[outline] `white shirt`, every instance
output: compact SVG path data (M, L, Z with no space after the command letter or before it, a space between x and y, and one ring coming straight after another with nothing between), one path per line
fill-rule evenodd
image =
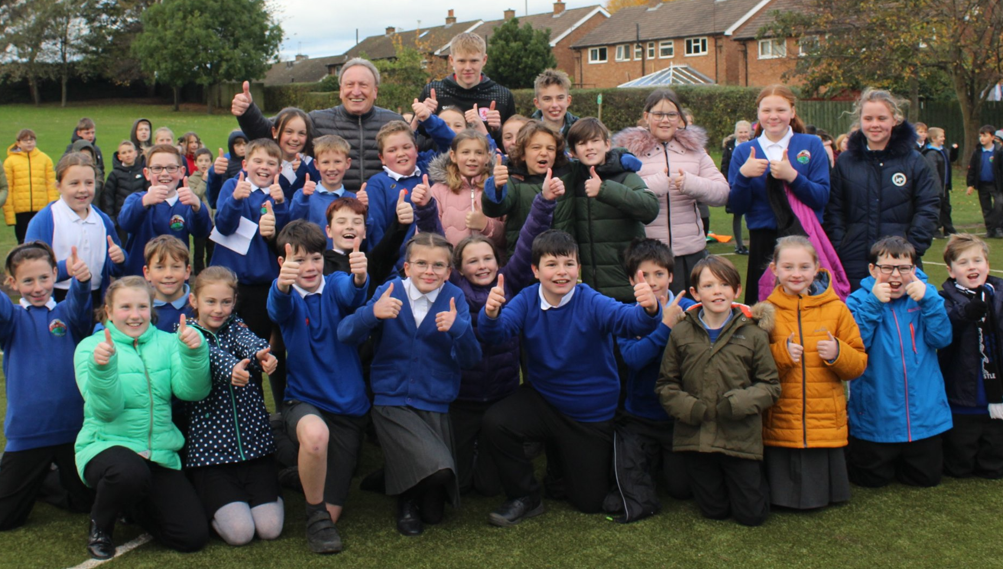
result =
M294 283L291 287L302 297L300 298L304 298L307 296L317 294L317 295L322 294L325 288L326 284L326 280L322 275L319 287L316 291L310 292L306 290Z
M575 292L576 287L574 287L559 301L558 305L552 305L545 297L542 285L538 288L540 300L540 308L544 311L554 308L559 308L564 306L569 303Z
M790 126L783 138L777 142L773 142L766 137L765 131L757 140L760 146L764 151L768 160L774 161L778 161L782 159L784 151L788 149L789 143L793 135L793 131Z
M420 327L424 319L430 310L442 288L442 285L428 293L421 293L408 277L403 280L404 287L407 293L411 309L414 316L416 327Z
M168 197L164 200L169 206L170 207L174 207L174 206L177 202L179 198L176 192L176 190L173 195Z
M57 304L54 298L50 297L48 301L46 302L45 307L50 311L56 308ZM19 301L20 306L26 309L30 308L32 306L30 302L23 298L22 297Z
M95 291L101 287L101 276L107 257L107 233L104 223L94 209L89 207L87 217L82 218L68 206L64 200L60 199L54 202L51 208L54 226L52 247L57 260L69 260L72 246L77 248L79 258L84 261L91 273L90 289ZM69 290L70 279L55 283L55 288Z
M399 181L404 178L414 177L421 175L421 170L416 165L413 172L409 174L399 174L384 166L383 168L387 175L391 177L395 181Z

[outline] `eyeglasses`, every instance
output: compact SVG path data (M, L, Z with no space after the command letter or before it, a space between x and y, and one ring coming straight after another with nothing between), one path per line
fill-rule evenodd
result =
M165 171L169 174L175 174L180 170L180 166L176 165L171 165L167 166L149 166L148 168L151 173L157 175L161 174Z
M662 112L649 112L649 115L657 121L659 122L666 118L671 119L669 120L673 121L677 120L680 116L678 112L670 112L666 113Z
M883 273L881 274L890 275L897 271L901 274L907 274L911 272L915 269L915 265L873 265Z
M409 264L414 267L420 272L425 272L431 267L434 273L440 274L446 271L448 267L447 263L437 262L431 265L425 261L418 261Z

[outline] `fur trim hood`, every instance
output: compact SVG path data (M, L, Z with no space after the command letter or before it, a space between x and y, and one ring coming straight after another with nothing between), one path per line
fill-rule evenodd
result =
M757 303L751 307L747 305L733 302L732 307L737 308L746 316L750 318L760 328L769 333L772 331L775 325L775 307L767 301ZM681 322L685 318L687 313L692 312L696 316L698 312L702 307L702 303L697 303L680 313L677 318L677 322Z
M636 156L646 155L662 143L652 135L648 129L640 127L630 127L616 134L613 139L613 146L622 146ZM700 127L691 125L682 129L677 129L673 139L686 150L691 152L704 149L707 143L707 135L705 130Z
M450 157L448 152L439 154L428 163L427 172L431 183L446 183L447 179L447 167L450 163ZM497 157L497 153L490 153L489 162L489 169L493 171Z
M885 151L894 156L903 156L907 155L914 150L918 150L917 144L918 136L912 124L907 121L903 121L902 123L893 128L891 134L889 142ZM865 156L867 151L866 138L862 131L858 130L851 135L848 142L847 152L853 154L860 156Z

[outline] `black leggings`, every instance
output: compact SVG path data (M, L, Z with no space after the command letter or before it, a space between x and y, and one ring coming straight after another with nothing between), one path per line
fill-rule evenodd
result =
M60 485L66 493L66 507L72 511L83 513L91 509L93 494L80 480L76 468L73 442L65 444L18 451L6 451L0 461L0 532L13 529L24 524L43 488L44 482L54 462L58 468Z
M97 491L91 518L99 527L110 534L119 513L127 513L164 546L182 552L194 552L204 547L209 537L208 524L202 506L192 485L181 471L170 469L144 459L126 447L114 446L103 451L88 462L84 472L85 481Z

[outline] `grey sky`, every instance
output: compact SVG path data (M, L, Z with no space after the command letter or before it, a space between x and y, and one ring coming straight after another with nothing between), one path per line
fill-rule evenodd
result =
M386 26L393 26L400 30L417 29L419 19L423 28L444 24L449 9L454 9L458 22L501 19L505 9L515 9L518 17L524 15L527 5L530 14L549 12L553 9L553 0L506 0L497 4L455 0L426 0L422 1L392 0L338 0L329 4L318 0L273 0L280 21L285 31L286 39L281 48L281 60L288 60L298 52L314 57L338 55L355 45L357 29L360 41L369 36L384 33ZM564 0L568 9L606 3L598 0Z

